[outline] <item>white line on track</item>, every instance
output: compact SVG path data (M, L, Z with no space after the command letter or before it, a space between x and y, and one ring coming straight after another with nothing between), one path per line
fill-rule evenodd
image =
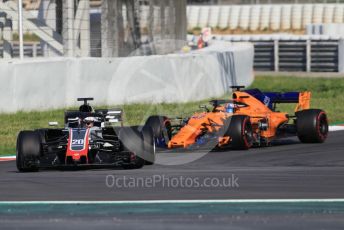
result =
M218 199L212 200L146 200L134 201L130 200L126 201L0 201L0 205L6 205L21 204L26 205L47 204L168 204L172 203L174 204L178 203L183 204L192 204L223 203L231 204L242 203L314 203L325 203L340 202L344 202L344 199L340 198L341 199L222 199L216 200Z

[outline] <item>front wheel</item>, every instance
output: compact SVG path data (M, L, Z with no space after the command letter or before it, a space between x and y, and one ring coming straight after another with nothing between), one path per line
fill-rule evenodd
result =
M37 132L33 131L21 131L18 136L17 138L16 155L16 163L17 169L21 172L33 172L38 171L40 163L39 158L41 154L41 145L39 136Z
M253 143L253 131L252 126L250 121L250 117L243 115L234 115L225 120L223 128L223 136L227 136L231 138L230 142L233 149L242 150L246 150L252 147Z
M323 143L326 139L328 135L328 131L329 129L328 125L328 121L326 113L322 110L318 109L310 109L306 110L300 111L296 113L297 121L296 119L297 133L298 137L301 142L306 143Z

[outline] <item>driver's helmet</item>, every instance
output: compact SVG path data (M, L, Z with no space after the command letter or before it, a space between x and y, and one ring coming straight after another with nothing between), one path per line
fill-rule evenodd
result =
M227 103L225 107L225 111L228 113L233 113L234 111L234 107L235 107L233 103Z
M94 112L94 109L92 108L93 107L87 104L83 104L85 105L81 105L79 108L79 111L82 112L89 113Z
M94 127L94 123L98 121L99 120L95 117L87 117L83 119L83 122L86 128L90 128Z

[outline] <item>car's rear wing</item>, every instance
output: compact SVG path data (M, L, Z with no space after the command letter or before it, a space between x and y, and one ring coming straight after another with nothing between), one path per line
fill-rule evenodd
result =
M271 109L274 110L276 105L276 104L283 103L297 103L295 110L296 111L307 109L310 107L310 103L311 93L307 91L303 92L287 92L283 93L277 92L262 92L258 89L249 89L251 90L246 90L244 91L252 96L253 96L259 100Z

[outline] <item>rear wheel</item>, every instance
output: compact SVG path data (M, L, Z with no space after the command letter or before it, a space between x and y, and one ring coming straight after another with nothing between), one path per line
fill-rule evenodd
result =
M233 149L244 150L246 150L252 147L253 143L253 131L251 123L249 117L244 115L235 115L231 117L230 117L224 122L223 131L223 136L228 136L231 138L231 142L230 142Z
M155 163L156 154L155 151L155 142L152 128L150 127L144 126L142 130L142 134L144 149L144 156L145 164L147 165L151 165Z
M151 127L152 129L156 144L160 147L166 147L168 143L171 138L171 125L170 121L167 117L163 116L153 115L155 116L150 116L147 120L144 126L147 127Z
M322 143L326 140L328 133L329 128L328 125L328 121L326 113L324 111L317 109L308 109L310 110L305 110L297 112L296 114L297 120L296 119L297 130L297 134L300 141L304 143Z
M37 132L33 131L21 131L18 136L17 138L16 155L16 163L17 169L21 172L33 172L38 171L40 163L39 158L41 154L41 148L40 137Z
M142 137L142 134L138 131L136 127L124 127L120 129L119 134L119 138L123 146L123 151L128 151L130 154L130 162L127 163L123 165L123 168L130 169L136 169L141 168L145 165L145 160L143 159L144 155L144 145Z

